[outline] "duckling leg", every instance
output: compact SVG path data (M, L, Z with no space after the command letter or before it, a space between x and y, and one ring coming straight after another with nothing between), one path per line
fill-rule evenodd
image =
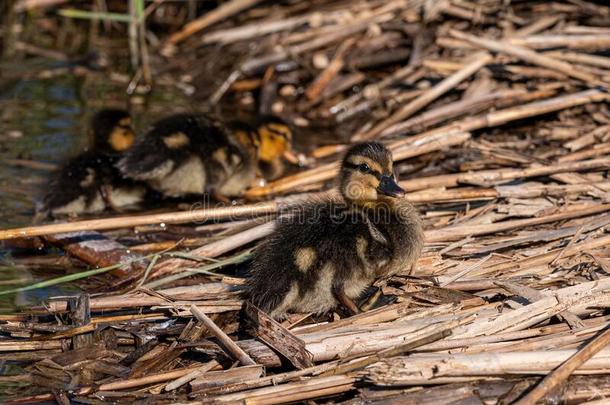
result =
M415 268L416 263L414 262L409 266L409 270L407 274L409 276L413 275Z
M345 293L342 287L335 285L333 288L333 293L335 297L351 314L351 315L355 315L361 313L361 312L355 303Z

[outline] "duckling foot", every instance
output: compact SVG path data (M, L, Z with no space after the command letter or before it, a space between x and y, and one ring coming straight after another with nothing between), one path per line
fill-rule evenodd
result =
M336 287L332 290L336 298L345 308L352 316L361 313L361 312L352 299L350 299L340 287Z

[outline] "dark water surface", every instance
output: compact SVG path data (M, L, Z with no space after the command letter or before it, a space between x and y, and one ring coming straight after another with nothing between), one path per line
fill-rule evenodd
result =
M35 162L58 163L64 158L77 153L85 147L86 137L83 129L83 106L78 97L79 79L66 76L48 80L22 80L2 89L0 95L0 228L23 226L30 224L35 208L35 203L44 192L45 184L50 174L50 170L20 165L15 159L31 160ZM40 279L21 266L14 266L14 261L9 249L0 247L0 290L30 283ZM0 312L11 312L19 305L38 302L50 294L61 293L60 289L54 288L23 293L0 296Z
M0 225L2 229L29 225L35 212L36 202L40 201L51 173L50 164L56 164L84 150L87 144L88 119L96 110L106 107L127 108L129 99L125 92L126 84L111 83L103 73L79 77L69 73L48 79L22 79L29 73L57 69L57 62L36 61L36 66L16 64L0 66ZM39 303L46 297L76 291L74 286L67 285L2 296L1 291L62 275L56 271L40 271L32 272L26 267L15 264L19 257L36 255L36 252L19 252L0 243L0 313L10 313L20 306ZM142 100L155 107L148 111L141 104L136 108L135 119L138 129L142 128L162 111L167 114L173 110L192 110L188 100L178 92L165 89L155 91Z

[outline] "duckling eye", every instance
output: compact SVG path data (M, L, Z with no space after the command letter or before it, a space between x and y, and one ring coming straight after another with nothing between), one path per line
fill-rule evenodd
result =
M359 165L358 164L358 169L363 172L368 173L372 172L372 171L368 165L369 164L364 163Z

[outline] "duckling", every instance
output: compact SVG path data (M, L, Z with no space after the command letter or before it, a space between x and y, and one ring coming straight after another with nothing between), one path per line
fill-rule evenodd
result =
M333 309L340 303L351 313L360 312L354 302L376 279L388 277L401 271L409 271L421 253L423 242L423 233L421 220L415 208L403 198L405 191L399 187L394 176L391 152L379 143L359 143L349 149L342 162L339 178L340 198L321 202L312 202L291 215L280 217L275 230L256 250L244 297L276 319L283 319L288 312L302 312L323 313Z
M290 128L287 124L275 117L265 117L259 121L255 135L257 137L259 145L258 150L259 168L262 177L267 180L274 180L281 176L285 170L285 163L288 162L294 164L298 163L298 159L294 154L291 147L292 141L292 132Z
M142 200L146 193L146 186L137 184L131 180L122 178L115 165L122 153L129 149L135 140L135 134L131 126L131 117L126 111L114 109L105 109L96 113L92 118L90 126L90 149L64 163L49 184L49 190L43 200L42 208L38 214L39 218L67 214L74 215L99 212L110 207L119 210L126 206L136 204Z
M256 131L245 125L234 123L226 126L207 116L200 114L180 114L165 118L155 123L148 133L135 144L118 163L118 168L125 177L146 182L155 190L168 197L180 197L208 192L224 196L236 196L252 184L256 177L259 159L264 166L265 175L275 176L282 171L281 156L289 151L291 135L289 128L284 124L274 121L265 122Z

